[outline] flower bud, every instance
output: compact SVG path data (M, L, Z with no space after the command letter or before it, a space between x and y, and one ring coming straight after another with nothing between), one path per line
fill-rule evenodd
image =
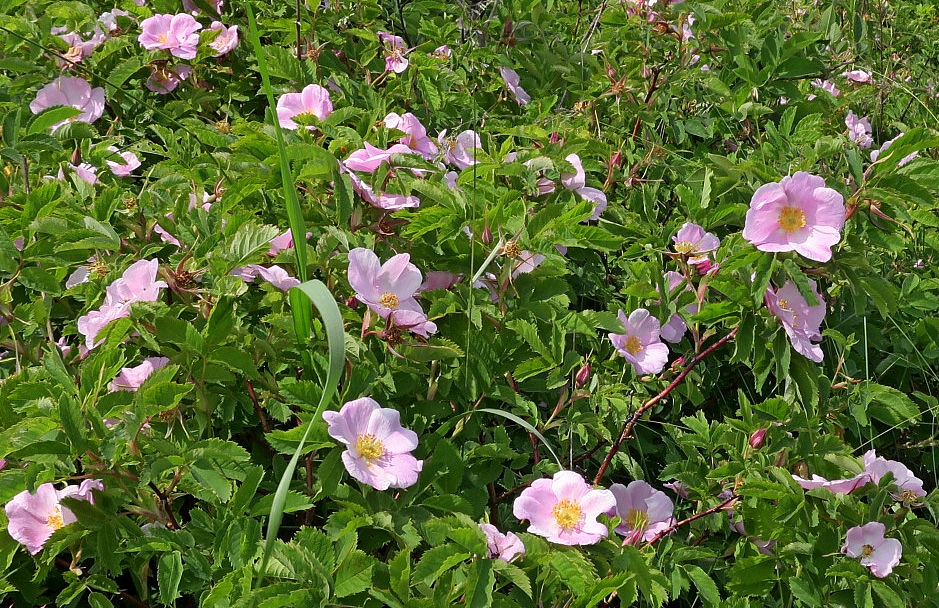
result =
M752 433L749 439L749 443L752 448L758 449L762 446L764 442L767 429L764 427Z
M618 167L622 165L623 154L621 150L617 150L611 158L610 163L610 167Z
M586 363L577 373L575 377L575 388L579 389L586 385L590 377L591 371L591 367L589 363Z
M345 303L347 307L353 308L357 307L359 303L358 299L354 296L350 296L346 301Z
M484 225L484 229L481 235L481 239L483 243L488 245L492 243L493 237L492 232L488 223L488 222Z

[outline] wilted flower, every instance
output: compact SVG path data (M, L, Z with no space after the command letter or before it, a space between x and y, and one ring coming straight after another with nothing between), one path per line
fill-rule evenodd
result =
M720 241L714 234L705 231L703 227L687 221L671 240L675 243L673 247L676 252L687 258L688 263L694 265L701 264L708 261L708 254L716 250L720 245Z
M230 52L236 48L239 42L238 31L238 26L227 27L218 21L213 21L209 29L213 31L219 31L218 36L208 46L215 50L215 57L220 57Z
M854 82L859 83L869 83L872 81L871 77L871 73L863 70L853 70L842 73L841 75Z
M622 521L614 530L625 537L624 544L636 545L640 542L649 542L659 534L670 527L675 521L673 517L674 506L670 498L663 492L656 490L649 484L638 479L627 486L617 483L609 487L616 500L615 513Z
M861 149L870 148L873 143L872 132L872 128L868 119L859 117L849 110L844 122L848 128L848 134L851 141L856 142Z
M874 484L879 484L881 479L888 473L893 474L893 481L900 492L892 494L894 498L909 503L917 502L920 497L926 496L926 492L923 487L923 481L917 477L902 463L876 456L875 450L870 450L863 456L864 469Z
M880 578L888 576L899 562L902 554L902 545L899 540L885 537L886 528L884 524L877 522L871 522L861 526L854 526L847 531L845 545L841 548L841 552L853 558L861 558L859 563L870 568L872 574Z
M570 154L564 159L574 166L575 174L561 174L561 181L566 189L574 191L583 199L596 204L592 215L587 219L590 221L597 220L606 208L607 204L607 199L604 193L598 189L586 187L586 174L583 168L580 158L577 154Z
M86 347L90 350L98 345L96 339L99 332L112 321L129 316L131 303L154 301L158 299L160 289L168 286L165 282L156 280L159 264L158 260L139 260L129 267L122 276L107 287L105 301L101 308L80 317L77 322L78 331L86 337Z
M105 90L101 87L92 88L88 82L80 78L61 76L40 89L36 97L29 105L31 112L35 115L49 108L57 106L70 106L82 111L79 115L52 125L51 130L53 132L66 123L75 121L93 123L103 115L105 102Z
M487 538L488 548L488 558L496 558L509 563L514 557L525 554L525 548L520 538L512 532L502 534L494 525L480 522L479 526L485 534Z
M770 312L780 320L793 348L807 358L817 363L823 361L823 353L819 345L813 342L821 339L821 324L825 318L826 309L824 301L818 292L816 283L812 280L807 279L818 302L816 305L810 306L792 281L788 280L781 288L774 290L770 286L765 295L765 302Z
M834 480L828 480L822 477L813 474L811 479L805 479L795 474L791 475L804 490L809 490L819 488L823 488L837 494L849 494L870 482L870 475L866 472L857 475L851 478Z
M169 358L163 357L148 357L139 366L122 368L120 372L108 385L108 390L112 392L117 391L128 391L133 392L137 391L146 379L154 372L166 366L170 362Z
M386 70L394 73L399 74L407 69L409 62L405 55L407 54L408 50L404 41L401 37L385 32L381 31L377 34L384 47L385 51Z
M345 167L348 169L370 173L374 172L381 164L387 162L393 154L404 154L415 153L416 151L407 145L400 143L394 144L386 150L375 147L367 141L363 143L364 147L351 153L344 163Z
M439 60L443 61L447 60L452 56L452 52L448 45L441 45L435 49L433 53L429 53L429 55Z
M44 483L37 487L35 493L24 491L13 497L5 506L6 515L8 520L7 531L14 540L26 546L31 555L40 552L53 533L66 525L77 521L75 515L66 507L60 503L61 499L68 497L94 503L92 490L104 491L104 485L100 480L86 479L79 485L66 486L63 490L57 491L51 483Z
M520 78L517 72L510 68L500 66L499 71L503 79L508 90L519 105L525 105L531 101L531 97L520 85Z
M640 308L632 312L628 318L621 309L618 313L619 318L625 329L623 334L610 333L609 337L615 347L634 368L637 374L656 374L663 370L667 362L669 350L667 346L660 341L660 325L658 320L650 314L648 310Z
M124 164L109 160L105 161L112 173L116 176L121 177L130 176L134 169L140 167L141 163L138 157L131 151L122 152L114 146L108 146L108 150L118 155L124 160Z
M288 274L286 270L279 266L275 265L268 267L255 264L250 264L245 266L235 268L228 275L238 277L247 282L252 282L259 276L264 280L280 290L285 292L294 287L300 285L300 281Z
M389 408L383 408L371 398L365 397L344 404L339 411L328 411L323 413L323 419L327 422L329 435L344 444L347 448L342 454L342 459L347 471L356 479L378 490L390 488L406 488L417 482L419 473L422 469L423 461L415 459L410 452L418 447L418 438L415 432L401 427L399 411Z
M276 110L279 123L282 128L295 130L301 127L293 119L298 117L313 116L320 120L324 120L332 113L333 109L328 89L315 84L310 84L299 93L286 93L278 99ZM307 125L306 128L311 131L316 128L312 125Z
M585 545L594 544L608 535L606 524L596 521L599 516L608 512L616 507L616 499L610 490L594 489L586 483L582 476L572 471L559 471L550 479L543 478L535 481L518 496L513 505L513 513L517 519L530 521L529 532L544 537L550 542L566 545Z
M187 12L175 15L165 14L157 14L142 21L141 26L142 32L138 37L138 41L145 50L168 50L173 56L183 59L192 59L196 57L200 38L198 32L203 27Z
M420 329L416 333L426 336L422 331L432 333L436 332L436 326L427 320L421 307L414 297L422 283L422 275L415 265L411 263L409 254L397 254L381 265L377 255L372 250L357 247L349 252L348 278L358 300L364 303L382 318L392 318L396 326Z
M843 196L832 188L826 188L823 178L800 171L777 182L762 185L754 193L747 213L742 236L759 250L769 252L795 251L812 261L826 262L831 259L831 247L840 241L846 214Z
M188 78L192 71L192 67L188 65L183 64L167 67L159 65L154 66L150 76L144 83L148 89L159 94L168 94L177 88L180 83Z

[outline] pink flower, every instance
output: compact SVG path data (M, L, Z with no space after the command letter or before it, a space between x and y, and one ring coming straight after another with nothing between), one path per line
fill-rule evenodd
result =
M813 474L811 479L805 479L799 476L793 474L792 476L804 490L809 490L817 488L824 488L836 494L849 494L864 486L871 481L869 473L861 473L851 478L834 480L828 480L822 477Z
M95 185L97 183L98 179L96 175L97 168L88 163L82 163L76 166L70 163L67 166L72 169L77 177L82 180L91 185ZM61 178L64 179L64 174Z
M656 374L662 371L667 363L669 351L667 346L660 341L660 325L658 320L650 315L648 310L640 308L632 312L628 318L621 309L618 313L619 318L623 325L625 330L623 334L610 333L609 337L616 349L634 368L637 374Z
M93 123L103 115L105 102L105 90L101 87L92 88L88 82L80 78L61 76L39 90L36 97L29 105L31 112L35 115L49 108L57 106L70 106L82 111L79 115L52 125L51 131L55 132L60 126L72 121Z
M408 50L404 41L401 37L393 35L389 33L379 31L378 36L384 47L385 53L386 70L394 73L399 74L407 69L409 62L405 55L407 54Z
M405 145L412 150L419 153L426 159L431 159L438 153L438 148L432 139L427 136L426 130L417 117L410 113L399 115L392 112L385 117L383 122L387 128L404 132L406 136L398 140L400 144Z
M871 522L861 526L854 526L847 531L845 544L841 549L842 553L854 558L860 558L861 565L869 567L872 573L879 578L883 578L889 575L894 567L899 564L902 553L902 545L900 541L892 538L888 539L884 537L886 530L885 524L877 522Z
M841 75L854 82L859 83L872 83L871 73L863 70L853 70L846 72L842 73Z
M923 481L917 477L903 464L899 462L885 459L876 455L875 450L868 450L863 458L865 472L869 474L871 482L878 485L881 479L888 473L892 474L894 483L900 492L892 494L895 499L908 503L918 502L918 498L926 496L926 492L923 487Z
M433 57L438 60L443 61L448 60L452 56L452 52L450 48L446 45L441 45L435 49L433 53L429 53L428 55Z
M824 320L826 309L824 301L818 292L816 283L812 280L808 279L810 285L818 303L810 307L791 279L780 288L774 291L770 286L765 295L765 302L770 312L780 320L793 348L807 358L817 363L823 361L823 353L819 345L813 342L821 339L821 324Z
M280 290L285 292L294 287L300 285L300 281L288 274L286 270L277 265L273 265L269 267L253 264L233 269L228 275L238 277L247 282L252 282L259 276L264 280Z
M876 162L881 153L885 152L895 141L905 134L901 132L899 135L887 141L877 150L871 150L870 157L872 162ZM918 156L918 150L904 157L898 162L897 166L902 167L910 162Z
M347 169L369 173L374 172L381 164L389 161L392 154L407 154L416 152L410 147L402 143L395 144L386 150L381 149L374 146L368 142L364 142L364 148L351 153L344 163Z
M173 56L183 59L192 59L196 57L200 38L198 32L202 27L191 14L185 13L175 15L165 14L157 14L146 19L141 22L142 33L138 36L138 41L145 50L168 50Z
M820 79L814 79L811 84L816 87L820 88L828 92L833 96L837 97L840 93L835 84L827 80L823 81ZM808 95L807 100L810 101L816 98L815 94Z
M571 471L559 471L550 479L543 478L535 481L518 496L513 505L513 512L516 518L529 521L528 532L544 537L550 542L566 545L587 545L594 544L608 535L607 525L596 520L600 515L608 512L616 507L616 499L611 491L591 488L578 473Z
M79 485L66 486L63 490L57 491L51 483L44 483L37 487L35 493L24 491L13 497L5 506L6 515L8 520L7 531L14 540L26 546L31 555L38 554L54 532L77 520L74 514L66 507L60 503L61 499L67 497L94 503L92 490L104 491L104 484L99 480L86 479Z
M89 350L94 348L99 344L96 340L98 333L112 321L129 316L131 305L136 302L148 302L158 300L160 289L168 286L165 282L156 280L159 264L158 260L139 260L129 267L122 276L107 287L105 301L101 308L80 317L77 322L78 331L86 338L86 346Z
M687 329L687 325L681 315L677 313L671 316L666 324L661 327L660 335L663 340L673 343L680 342ZM674 271L667 271L665 277L668 285L669 293L672 293L685 282L685 277L679 273ZM684 308L690 314L695 314L698 310L698 304L690 304ZM693 291L690 285L685 285L685 291Z
M284 250L293 248L294 244L291 231L287 230L270 241L270 249L268 253L269 256L273 257ZM306 239L313 235L311 232L306 232Z
M831 247L840 241L846 214L842 195L831 188L826 188L823 178L800 171L777 182L766 184L757 189L752 198L746 218L742 236L759 250L769 252L795 251L812 261L826 262L831 259Z
M408 328L416 327L433 334L436 330L436 326L428 321L420 305L414 297L422 283L422 274L409 260L409 254L397 254L382 265L374 252L364 248L356 248L349 252L348 278L351 286L356 292L355 297L365 304L382 318L393 318L395 325Z
M120 372L108 385L108 390L112 392L117 391L125 391L136 392L147 378L154 372L166 366L170 362L169 358L163 357L148 357L139 366L122 368Z
M238 31L238 26L227 27L218 21L213 21L209 29L212 31L219 31L218 36L208 46L216 51L214 57L220 57L230 52L236 48L239 42Z
M441 290L449 289L454 285L462 280L461 275L445 271L429 271L424 281L418 289L419 292L423 291L443 289Z
M79 63L85 58L90 56L96 48L106 41L109 36L96 27L94 32L90 39L86 40L76 32L71 32L56 34L69 45L69 49L65 54L66 59L70 62L75 63ZM56 63L62 65L68 65L68 62L61 62L56 56Z
M158 66L153 67L150 77L145 82L145 86L150 90L159 94L167 94L176 89L181 82L189 78L192 71L191 65L178 65L167 67Z
M707 232L700 226L690 222L686 222L672 239L675 244L673 248L677 253L687 257L688 264L697 265L708 261L708 254L716 250L720 246L720 241L714 234Z
M638 479L627 486L617 483L609 487L616 500L615 513L622 521L614 530L625 537L624 544L636 545L642 542L649 542L657 535L671 526L675 521L673 517L674 506L670 498L663 492L656 490L649 484Z
M680 481L676 480L671 482L664 484L664 487L668 488L675 492L679 496L683 498L688 498L689 494L687 485Z
M321 121L326 119L332 112L333 108L328 89L315 84L310 84L299 93L286 93L278 99L276 110L279 123L282 128L296 130L301 127L293 119L299 117L314 117ZM306 128L311 131L316 128L312 125L307 125Z
M520 78L517 72L509 68L504 67L500 67L499 70L506 87L512 96L520 106L525 105L531 101L531 97L520 85Z
M600 214L606 210L606 196L602 190L587 187L587 174L584 170L584 166L580 161L580 157L575 154L568 154L564 159L574 166L575 173L561 173L561 182L567 190L572 190L581 196L581 198L592 203L596 203L596 207L593 208L593 215L587 218L588 221L596 220L600 219Z
M177 247L181 247L181 244L179 240L165 229L158 223L153 226L153 231L160 236L161 241L175 246Z
M130 176L134 169L140 167L141 163L137 156L132 152L122 152L114 146L109 146L107 149L123 158L124 164L109 160L105 161L114 175L120 177Z
M454 138L446 138L446 131L441 132L438 137L438 141L442 146L444 150L444 160L462 170L477 163L475 149L481 149L481 143L479 135L475 132L471 130L465 130L459 134Z
M401 426L399 412L390 408L383 408L371 398L365 397L344 404L339 411L328 411L323 413L323 419L328 425L328 434L346 446L346 450L342 454L343 463L352 477L378 490L392 488L406 488L416 483L424 461L415 459L411 452L419 446L417 434Z
M873 142L871 124L867 118L859 118L850 109L845 119L845 123L848 128L848 134L851 141L856 142L861 149L870 148Z
M511 532L503 534L493 525L485 523L480 523L479 526L486 535L488 544L488 558L495 558L507 562L511 562L516 556L525 554L525 547L521 540L518 536Z

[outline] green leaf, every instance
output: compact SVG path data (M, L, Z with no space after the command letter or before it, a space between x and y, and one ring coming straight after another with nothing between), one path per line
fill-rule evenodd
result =
M467 578L465 588L465 606L468 608L487 608L492 605L492 593L495 582L495 576L493 571L492 560L481 558L475 561L470 568Z
M557 463L560 468L564 468L563 464L550 444L538 430L528 422L509 412L490 408L478 408L469 413L482 412L498 415L508 419L518 424L537 437L545 446L549 451Z
M407 601L410 597L410 577L411 571L410 554L406 549L398 552L388 565L391 589L400 600Z
M335 595L340 598L362 592L370 586L372 578L372 570L377 560L356 548L349 553L339 566L335 573Z
M180 596L179 587L183 572L181 552L177 551L165 554L159 559L157 576L159 592L160 602L166 605L174 605L174 601Z
M48 133L54 124L76 117L82 113L80 109L70 106L55 106L38 114L29 125L27 131L28 135L44 133Z
M717 587L712 578L698 566L685 564L682 568L693 582L698 591L700 597L706 606L721 606L721 599Z
M49 271L38 267L27 267L22 269L19 275L19 282L24 286L35 291L52 295L57 295L61 294L63 286L61 282Z
M451 544L430 548L423 554L414 570L414 579L427 585L432 585L444 572L469 559L472 555L459 546Z

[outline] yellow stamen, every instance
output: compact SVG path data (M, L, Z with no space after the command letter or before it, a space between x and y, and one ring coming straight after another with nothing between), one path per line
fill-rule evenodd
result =
M508 240L504 245L502 249L502 254L506 257L514 259L519 257L521 254L521 250L516 241L514 240Z
M583 516L581 506L577 503L566 499L558 502L552 510L552 514L556 522L563 530L568 532L574 529L580 522Z
M687 255L695 251L695 244L687 241L683 241L675 244L674 248L676 252L680 254Z
M635 336L630 336L626 341L625 348L627 352L631 355L635 355L640 352L644 348L639 338Z
M379 304L384 307L392 309L397 309L400 303L398 297L394 294L390 292L386 292L382 294L379 300Z
M786 206L780 210L778 217L778 224L781 229L786 232L791 233L795 232L806 226L806 217L804 211L798 207Z
M861 554L862 558L866 558L871 556L874 551L874 547L868 544L863 545Z
M384 455L385 449L381 441L371 434L366 434L357 436L355 446L356 450L364 459L371 460L377 459Z
M62 528L65 524L59 507L55 507L55 511L48 516L47 520L46 525L56 531Z
M647 512L631 508L625 519L625 523L633 530L642 531L649 525L649 518Z

